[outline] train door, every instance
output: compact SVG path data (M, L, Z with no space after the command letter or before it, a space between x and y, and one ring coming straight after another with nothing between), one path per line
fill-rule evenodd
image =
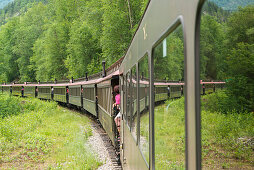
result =
M66 104L69 104L69 88L70 87L66 86Z
M99 119L99 115L98 102L98 97L97 84L95 84L95 108L97 116L98 120Z
M120 133L120 158L122 163L124 163L124 150L122 146L121 148L122 145L123 147L124 142L124 127L123 118L122 116L121 122ZM124 113L125 105L124 106L125 100L124 98L125 94L124 96L125 91L123 90L125 90L124 86L125 88L124 79L125 81L123 74L122 76L121 74L119 83L120 89L121 100L122 104L121 105L122 113ZM121 115L123 116L123 114Z
M38 94L38 87L36 85L35 90L35 98L37 98Z
M83 94L84 90L82 84L81 86L80 95L81 103L81 107L83 110Z
M111 80L112 93L112 97L113 103L114 103L112 107L113 107L112 125L114 133L115 139L116 152L119 164L120 162L120 124L121 120L120 113L120 97L119 80L119 76L117 75L118 76L113 76Z

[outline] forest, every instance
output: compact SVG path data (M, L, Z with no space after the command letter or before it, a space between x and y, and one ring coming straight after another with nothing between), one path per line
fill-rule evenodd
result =
M100 0L16 0L4 8L0 13L0 83L9 82L24 82L57 80L84 77L85 73L92 74L101 71L101 63L104 59L108 67L125 54L149 0L128 0L122 1ZM214 3L208 1L204 6L202 11L200 41L200 50L201 64L200 68L201 76L200 78L204 80L223 80L228 82L228 88L231 89L232 96L237 96L235 100L245 103L249 110L254 110L254 42L254 6L239 7L238 10L231 11L225 11ZM169 48L183 50L183 45L181 33L170 38L171 43L168 43ZM179 70L177 75L170 73L165 76L161 74L161 77L166 77L170 80L183 80L183 74ZM244 90L244 94L240 94L240 90ZM184 62L179 60L178 63ZM155 73L159 74L159 70Z
M0 81L12 82L13 81L46 81L54 79L64 79L72 77L76 78L84 76L87 71L90 74L100 71L101 60L105 60L108 66L112 64L124 54L137 27L146 6L148 0L138 1L126 1L112 2L108 0L54 0L38 2L34 1L24 6L25 3L33 0L18 0L8 6L10 7L4 9L1 14L2 18L1 23L5 23L1 26L0 37L0 55L1 61L0 70ZM17 15L15 12L20 9ZM6 17L15 14L10 18Z

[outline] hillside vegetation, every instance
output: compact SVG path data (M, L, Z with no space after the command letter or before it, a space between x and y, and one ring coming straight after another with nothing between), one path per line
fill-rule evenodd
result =
M56 102L48 102L37 99L20 98L12 96L0 94L0 169L62 169L96 169L101 165L85 144L88 137L92 135L89 119L77 113L69 111L58 106Z
M66 1L54 0L44 1L32 0L16 0L12 3L1 12L1 22L5 24L1 26L0 37L0 59L5 62L0 64L0 82L5 81L9 82L14 81L46 81L56 79L76 78L83 77L87 71L90 74L95 73L101 70L101 61L106 60L108 66L123 56L128 46L135 31L146 6L148 0L121 1L97 0L70 0Z
M148 0L131 0L121 1L101 0L45 0L38 2L40 0L16 0L3 10L2 14L4 24L0 28L0 83L17 81L15 82L48 81L84 77L86 72L90 75L102 71L101 63L104 59L108 66L124 55L137 28L140 20L146 7ZM254 80L253 82L254 56L254 35L254 5L249 5L232 12L225 11L214 3L208 1L204 6L202 13L200 31L200 79L205 80L223 80L227 81L228 93L234 104L231 106L238 110L245 109L254 111ZM174 49L183 50L182 34L178 34L172 38L171 43L167 43L167 49L174 48ZM170 60L178 59L179 61L174 68L181 68L181 73L185 70L181 66L185 57L180 58L172 52ZM184 80L183 74L176 77L165 77L168 79ZM156 74L161 75L161 69L156 69ZM176 70L169 70L168 75L172 75Z

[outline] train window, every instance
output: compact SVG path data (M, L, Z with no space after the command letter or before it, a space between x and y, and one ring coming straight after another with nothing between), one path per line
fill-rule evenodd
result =
M95 96L94 92L95 88L84 88L83 98L84 96L84 98L89 100L94 101Z
M254 113L253 115L254 107L254 53L254 33L253 24L254 18L254 6L246 3L245 6L239 7L234 10L226 10L208 1L203 6L200 25L200 80L201 128L202 164L203 169L253 169L254 152Z
M132 86L132 108L131 106L132 110L131 123L131 128L132 134L135 140L136 140L137 134L137 78L136 65L132 67L131 71L132 77L131 75L132 79L131 77L132 83L131 82Z
M66 95L64 94L67 94L65 92L65 88L66 87L62 88L56 87L58 88L54 88L54 94Z
M155 169L185 169L185 118L184 103L185 105L184 97L182 97L183 93L184 67L184 52L183 33L182 28L183 27L179 26L173 31L164 39L153 49L154 71L154 111L155 155Z
M138 91L139 95L139 108L138 119L140 120L137 128L139 129L138 134L139 134L138 139L138 143L144 157L148 165L149 165L149 76L149 68L148 55L147 55L141 59L138 64L139 82L139 87Z
M98 105L100 105L107 113L112 114L112 104L111 95L112 91L110 86L109 88L108 86L106 87L100 87L97 89L98 101ZM90 91L90 94L91 94L91 91L94 91L90 89L91 90L87 90Z
M69 87L69 95L72 96L80 96L80 87Z
M126 86L126 77L127 76L123 75L123 88L120 88L124 91L123 92L122 91L123 95L121 95L121 99L124 99L120 101L124 102L123 103L123 108L121 108L123 112L123 117L126 118L126 94L125 96L126 92L126 89L127 91Z
M127 118L127 122L130 128L131 120L131 116L132 112L131 107L131 97L132 99L131 93L131 89L132 91L131 86L131 75L129 71L126 76L127 80L126 78L127 83L126 81L127 85L127 87L126 91L127 89L127 93L126 108L127 108L126 111L127 111L126 114Z
M48 87L39 87L38 89L39 93L50 93L50 88Z

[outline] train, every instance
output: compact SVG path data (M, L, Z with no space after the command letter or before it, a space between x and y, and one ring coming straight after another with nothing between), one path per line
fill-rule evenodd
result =
M119 161L122 165L123 169L155 169L155 138L154 121L155 107L165 101L185 96L185 169L201 169L200 104L200 95L209 94L225 87L225 82L221 81L204 81L200 80L199 63L199 46L200 20L201 10L204 0L161 0L159 3L154 0L150 0L137 30L125 55L105 70L105 62L102 63L103 70L96 74L82 78L60 81L56 80L52 82L31 82L3 84L1 86L2 93L9 93L16 96L27 97L33 97L45 100L51 100L81 109L86 111L97 119L105 130L116 149L118 153ZM183 45L184 49L183 54L184 59L183 68L184 80L172 81L165 79L157 80L155 76L155 61L156 47L162 43L177 27L181 27L183 32ZM116 116L112 107L114 95L113 89L117 84L120 88L121 104L120 108L121 116L120 134L118 131L114 119ZM147 154L142 151L142 146L140 130L140 121L142 114L149 114Z

